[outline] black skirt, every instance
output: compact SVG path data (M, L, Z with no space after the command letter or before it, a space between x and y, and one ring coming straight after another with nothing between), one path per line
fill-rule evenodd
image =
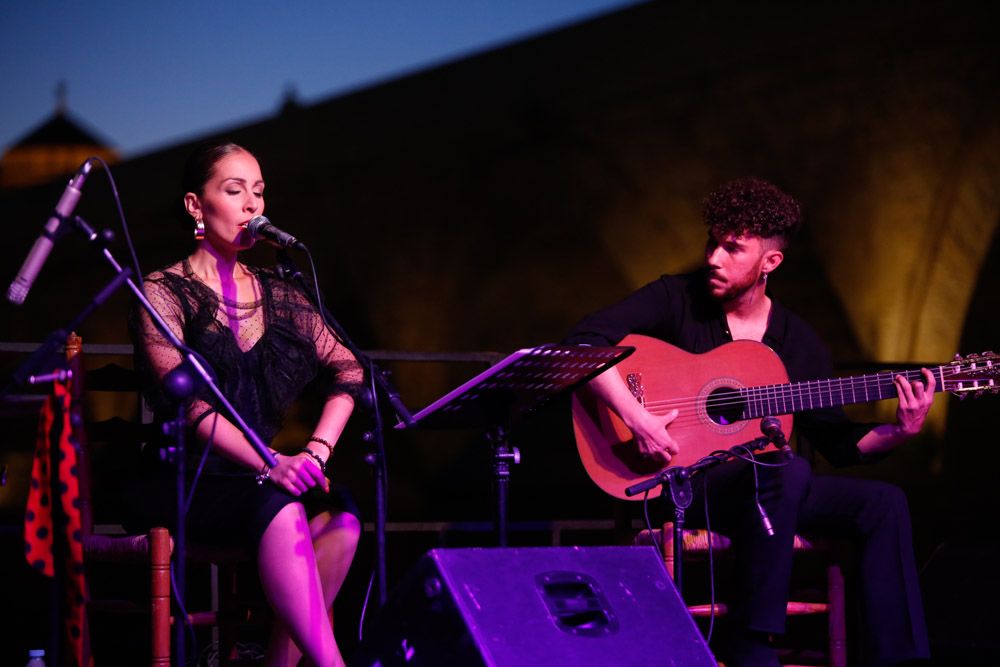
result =
M188 540L209 546L236 546L256 550L263 534L279 511L291 503L302 502L309 519L323 512L346 512L360 518L360 511L346 486L331 483L329 494L318 486L299 496L294 496L267 481L259 485L254 473L205 473L198 479L193 499L187 514L186 527ZM140 533L156 526L165 526L174 530L176 510L176 484L174 476L161 468L128 485L125 491L123 524L127 532Z

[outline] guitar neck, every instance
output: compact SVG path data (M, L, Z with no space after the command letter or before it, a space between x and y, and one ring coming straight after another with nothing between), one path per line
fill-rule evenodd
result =
M748 419L794 413L808 410L871 402L897 397L894 377L900 374L912 382L916 380L923 381L922 373L917 369L904 371L886 371L868 375L807 381L794 383L744 388L739 391L745 406L744 418ZM938 366L933 371L936 381L935 392L946 391L946 377L951 369L947 366Z

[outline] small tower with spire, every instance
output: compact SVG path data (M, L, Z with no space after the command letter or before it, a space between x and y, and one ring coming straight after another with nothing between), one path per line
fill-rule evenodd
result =
M52 116L27 134L4 152L0 162L0 189L15 189L46 183L75 171L88 156L99 156L110 164L119 160L117 151L91 131L84 128L83 123L71 117L68 111L67 98L67 87L64 80L57 84L55 94L56 100L55 111Z
M56 115L65 115L67 108L67 104L66 100L67 96L67 86L65 80L61 80L57 83L56 90L56 107L55 111Z

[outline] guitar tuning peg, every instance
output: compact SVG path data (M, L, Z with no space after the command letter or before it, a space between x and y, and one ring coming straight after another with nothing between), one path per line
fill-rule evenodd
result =
M956 352L953 358L954 361L960 361L962 358L961 354L957 353Z

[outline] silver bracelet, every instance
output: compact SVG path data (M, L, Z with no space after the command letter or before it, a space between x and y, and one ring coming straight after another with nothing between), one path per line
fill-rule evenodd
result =
M270 467L265 463L261 470L256 476L256 482L259 487L266 481L270 479Z
M263 485L264 482L270 479L271 468L266 462L262 467L260 471L256 476L256 482L258 486ZM274 452L274 455L276 462L279 456L277 452Z

